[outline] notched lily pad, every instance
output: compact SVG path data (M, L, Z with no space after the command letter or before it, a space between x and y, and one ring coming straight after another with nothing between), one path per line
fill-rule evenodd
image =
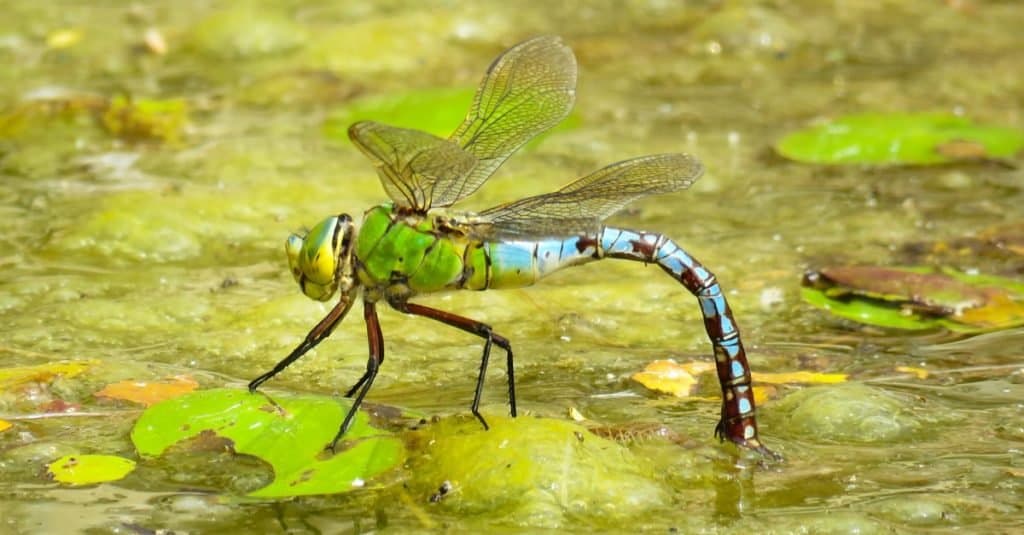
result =
M804 276L802 293L805 300L836 315L862 323L884 327L913 330L938 328L942 327L959 332L974 332L1006 328L1024 324L1024 283L999 277L967 274L950 269L936 270L927 267L909 268L891 268L868 266L838 266L809 272Z
M135 461L117 456L103 455L66 455L48 465L48 474L57 482L72 485L86 485L120 480L133 471L136 465Z
M400 464L405 456L403 442L387 432L370 426L366 414L358 413L353 425L333 456L324 452L325 447L333 438L348 408L348 403L326 397L294 394L269 396L228 389L197 391L147 408L130 435L141 456L157 456L177 442L210 433L230 440L235 453L256 456L272 466L275 476L272 483L248 494L253 497L278 497L340 493L363 487L368 480Z
M946 114L924 113L905 113L899 114L868 113L841 117L830 122L788 134L778 141L775 148L782 156L799 162L825 164L924 165L953 162L1012 158L1024 149L1024 132L1010 128L976 124L967 118Z

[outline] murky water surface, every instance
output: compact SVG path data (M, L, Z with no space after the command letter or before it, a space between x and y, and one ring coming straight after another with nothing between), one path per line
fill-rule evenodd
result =
M0 531L9 533L106 532L352 532L493 526L748 532L1012 531L1024 528L1024 330L965 337L862 329L801 303L799 278L805 268L838 263L900 264L905 244L950 240L1024 217L1024 171L994 164L917 168L828 168L789 163L770 152L774 140L817 119L864 111L952 111L986 122L1024 128L1024 9L1015 2L955 1L715 2L465 2L30 2L6 2L0 28L0 108L9 110L46 98L91 98L184 99L188 124L161 140L124 139L90 111L44 110L24 129L0 134L0 352L3 368L70 359L98 361L86 375L51 383L33 394L0 392L0 416L15 424L0 434ZM242 385L278 361L328 309L298 293L281 252L286 234L337 212L359 213L386 198L372 168L350 144L325 133L324 121L358 97L440 87L473 87L492 58L508 45L540 33L560 33L576 52L581 66L575 124L512 159L464 208L475 209L549 190L609 162L647 153L686 151L701 157L709 171L691 190L644 201L613 218L618 225L664 231L716 273L736 311L755 372L817 371L851 374L845 385L783 388L759 410L763 439L788 461L765 466L712 439L719 404L713 400L672 400L647 392L628 377L653 359L708 360L711 354L694 298L654 267L608 261L561 273L528 290L428 296L420 302L489 322L516 347L520 408L551 418L563 418L570 406L602 425L648 422L666 425L688 438L687 463L670 461L684 446L641 444L670 476L659 502L624 516L579 504L561 504L534 516L500 510L452 510L387 486L345 495L256 504L211 500L243 466L205 455L186 468L147 461L149 468L118 483L67 489L45 479L43 464L73 451L134 455L127 434L137 413L97 402L90 394L111 381L191 374L205 387ZM384 309L381 319L388 358L369 400L430 414L467 413L479 354L477 339ZM337 395L357 379L365 364L365 334L358 309L323 346L273 381L272 388ZM1020 277L1021 263L967 255L954 262L960 268ZM50 398L69 400L100 414L31 419ZM498 368L484 393L487 413L504 411ZM923 379L896 370L900 366L928 370Z

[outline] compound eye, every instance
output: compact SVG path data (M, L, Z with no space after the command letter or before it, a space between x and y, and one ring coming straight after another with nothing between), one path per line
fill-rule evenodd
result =
M338 258L335 249L335 235L337 227L337 217L329 217L312 228L305 239L299 254L298 263L300 271L308 280L318 285L329 285L334 281Z
M300 265L299 259L304 243L304 238L297 234L291 234L286 241L285 246L285 250L287 255L289 268L296 282L301 282L302 272Z

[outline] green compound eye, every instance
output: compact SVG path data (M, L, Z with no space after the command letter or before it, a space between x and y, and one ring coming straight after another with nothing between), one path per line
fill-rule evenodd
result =
M304 243L304 238L297 234L291 234L288 238L285 245L285 250L287 255L289 268L296 282L300 282L302 275L301 269L299 265L299 256Z
M336 249L335 236L338 220L336 215L325 219L313 227L305 239L299 255L299 269L309 282L319 285L328 285L334 281L338 259Z

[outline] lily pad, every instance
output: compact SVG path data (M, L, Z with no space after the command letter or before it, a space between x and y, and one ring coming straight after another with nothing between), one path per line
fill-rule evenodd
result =
M402 441L387 432L370 426L367 415L360 412L333 457L325 452L325 448L333 438L349 406L348 402L320 396L288 394L271 397L230 389L216 389L195 392L152 406L140 417L130 436L141 456L157 456L177 442L210 433L229 440L236 453L256 456L272 466L275 476L273 483L248 494L253 497L278 497L341 493L365 486L367 480L400 464L405 456Z
M323 128L325 136L331 139L347 141L347 130L350 124L363 120L371 120L394 126L417 129L437 136L446 137L462 122L473 100L476 88L433 88L407 92L369 96L354 100L349 105L334 112L326 120ZM569 130L579 126L579 116L572 114L552 130L554 131Z
M838 316L869 325L910 330L945 328L960 332L978 332L1024 325L1024 283L999 277L967 274L950 269L938 270L926 267L890 268L867 266L845 266L827 268L807 273L804 278L802 293L805 300Z
M975 124L969 119L953 115L932 113L906 114L867 113L842 117L830 122L788 134L776 144L776 149L782 156L799 162L825 164L924 165L975 160L1009 158L1024 150L1024 132L1011 128Z
M136 465L135 461L121 457L106 455L66 455L48 465L48 472L55 481L71 485L86 485L119 480L133 471Z

